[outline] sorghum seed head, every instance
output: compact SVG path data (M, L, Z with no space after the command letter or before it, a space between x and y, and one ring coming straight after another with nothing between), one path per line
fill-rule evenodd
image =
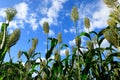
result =
M22 54L22 53L19 49L18 54L18 58L20 58Z
M62 34L60 33L58 33L58 43L62 43Z
M74 6L72 9L71 14L71 19L75 22L79 19L79 15L77 7Z
M89 29L90 27L90 22L89 18L85 17L87 18L84 18L84 22L85 28Z
M44 22L43 25L43 29L46 34L50 33L49 32L49 23L48 22Z
M8 40L8 47L10 47L16 44L20 37L20 29L16 29L10 36Z
M13 19L17 12L16 9L12 8L9 8L5 10L6 16L6 18L8 21L9 22Z
M77 47L79 47L81 43L81 38L78 36L76 36L75 41Z
M67 58L68 55L69 57L69 50L67 48L65 52Z
M93 49L94 47L92 41L87 41L86 44L88 48L89 49Z
M116 23L114 19L111 18L107 20L107 22L109 26L114 28L115 26L116 28Z

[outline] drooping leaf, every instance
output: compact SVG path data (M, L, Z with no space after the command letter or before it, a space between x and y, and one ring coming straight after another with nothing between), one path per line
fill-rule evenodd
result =
M46 73L49 78L50 74L50 71L48 67L46 67L43 69L45 73Z
M101 38L98 42L99 47L105 38L103 38L105 37Z
M102 35L103 37L103 33L105 29L103 29L98 33L97 38L99 39Z
M52 50L48 50L46 54L46 59L47 59L51 56L52 52Z
M32 59L33 58L37 55L42 53L35 53L32 55Z
M106 60L106 62L111 62L109 61L113 60L113 57L120 57L120 52L115 52L117 53L113 53L108 56Z
M98 34L94 31L91 31L90 34L94 33L96 35Z
M5 23L2 23L1 30L3 33L4 29L5 28L6 28L6 30L9 24Z
M20 29L17 29L10 35L7 45L8 43L8 47L11 47L17 43L20 38L20 33L21 35Z
M68 45L67 44L63 44L60 46L60 50L61 49L64 47L68 47Z
M85 32L81 32L80 35L81 36L85 36L89 38L91 41L91 38L89 34Z
M27 52L23 51L22 50L22 55L23 53L28 60L29 60L29 56Z
M51 55L55 46L57 45L58 41L57 39L53 38L48 38L50 41L51 39L50 48L47 52L46 55L46 59L48 59Z

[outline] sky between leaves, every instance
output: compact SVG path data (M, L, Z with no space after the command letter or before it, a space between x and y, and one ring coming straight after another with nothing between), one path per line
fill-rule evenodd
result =
M17 28L20 28L21 30L21 35L20 39L16 45L11 48L11 54L14 61L18 61L17 57L16 57L19 50L26 51L31 47L31 41L29 44L29 40L30 40L33 38L37 38L39 39L39 43L37 47L36 52L40 52L43 58L45 54L46 44L46 40L45 35L43 31L42 26L44 21L48 21L50 26L49 38L50 37L56 37L59 31L60 33L61 31L63 39L63 43L67 43L70 48L73 45L75 45L75 39L74 41L75 33L75 29L72 21L70 17L71 10L73 6L79 7L78 8L79 13L79 17L80 17L78 22L77 25L79 32L79 33L83 31L87 31L84 27L83 19L86 17L90 18L91 23L91 27L90 30L94 30L98 31L102 28L104 28L107 26L107 22L106 22L109 17L109 13L110 9L103 3L103 0L0 0L0 26L4 20L5 14L4 10L7 8L12 7L16 9L18 13L17 14L12 22L11 22L9 27L8 28L8 32L11 33ZM102 45L103 46L108 45L107 41L105 39ZM5 60L5 61L9 61L8 55L6 55ZM61 55L64 56L64 50L65 49L61 50ZM85 41L86 40L82 39L82 45L84 45ZM120 0L118 0L119 1L120 3ZM24 60L24 57L23 58Z

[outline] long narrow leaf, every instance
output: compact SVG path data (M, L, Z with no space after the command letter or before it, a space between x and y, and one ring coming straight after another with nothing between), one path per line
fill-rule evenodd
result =
M85 32L81 32L80 35L81 36L85 36L89 38L91 41L91 38L89 34Z
M27 52L23 51L22 50L22 55L23 53L28 60L29 60L29 56Z
M67 44L63 44L60 46L60 50L61 49L64 47L68 47L68 45Z

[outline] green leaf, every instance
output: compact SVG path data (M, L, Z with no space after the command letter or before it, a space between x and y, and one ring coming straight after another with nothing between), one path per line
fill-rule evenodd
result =
M42 53L35 53L32 55L32 59L33 58L37 55Z
M89 38L91 41L91 38L89 34L85 32L81 32L80 35L81 36L85 36Z
M5 27L6 28L7 28L9 24L3 23L2 22L1 30L3 33Z
M46 55L46 59L50 58L51 54L52 54L52 50L50 50L52 49L48 50Z
M99 47L105 38L103 38L105 37L101 38L98 42Z
M5 76L6 75L2 76L4 75L0 76L0 80L4 80Z
M54 48L57 44L58 42L58 40L54 38L47 38L52 41L51 42L50 45L51 43L50 48L47 52L46 55L46 59L48 59L51 55Z
M5 55L8 50L8 48L6 47L1 50L2 52L0 54L0 64L4 59Z
M90 34L94 33L96 35L98 34L94 31L91 31Z
M60 46L60 50L61 49L64 47L68 47L68 45L67 44L63 44Z
M86 80L87 79L87 75L89 71L90 67L90 65L86 65L82 72L82 76L81 74L82 79L80 80Z
M107 63L108 61L108 63L113 60L113 57L120 57L120 52L115 52L117 53L113 53L108 56L106 60Z
M102 35L103 37L103 33L105 29L103 29L98 33L97 38L98 40Z
M22 50L22 55L23 53L28 60L29 60L29 56L27 52L23 51Z
M47 61L47 65L48 64L54 59L50 59Z
M45 73L46 73L49 78L50 74L50 70L46 67L43 69Z

